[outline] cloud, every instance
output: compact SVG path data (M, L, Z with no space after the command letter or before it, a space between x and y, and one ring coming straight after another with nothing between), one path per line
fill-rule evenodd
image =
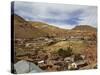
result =
M32 2L34 3L28 2L23 2L15 1L15 4L14 9L15 13L24 18L27 20L36 21L46 22L46 23L54 25L59 27L64 28L68 27L71 28L77 25L81 25L85 24L90 25L96 27L97 25L97 8L96 6L92 6L78 5L61 4L45 3L38 3Z
M96 27L97 27L97 7L96 7L91 6L91 7L86 8L88 9L84 9L84 14L82 16L83 20L80 22L80 24L89 25Z

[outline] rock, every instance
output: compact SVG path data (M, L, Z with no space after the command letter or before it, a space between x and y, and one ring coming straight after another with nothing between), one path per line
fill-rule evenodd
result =
M44 63L44 60L42 60L37 63L39 64Z
M39 67L32 63L24 60L22 60L20 61L15 64L14 65L14 69L15 69L17 74L27 73L32 72L30 73L35 72L42 72L42 71Z
M74 62L74 58L70 57L67 57L63 60L67 63L72 62Z
M68 70L76 70L78 68L76 63L72 63L68 65Z

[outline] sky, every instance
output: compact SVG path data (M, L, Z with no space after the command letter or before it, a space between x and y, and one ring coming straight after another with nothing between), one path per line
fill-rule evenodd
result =
M95 6L79 5L63 4L47 3L33 2L29 2L15 1L14 6L14 13L24 18L25 20L30 21L35 21L44 22L51 25L66 29L70 29L73 28L78 25L89 25L95 27L97 27L97 7Z

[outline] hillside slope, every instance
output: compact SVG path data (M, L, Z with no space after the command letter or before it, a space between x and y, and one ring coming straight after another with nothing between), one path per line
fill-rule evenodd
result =
M73 27L73 30L77 30L86 31L96 31L96 28L92 27L88 25L79 25L80 26L76 26L74 29Z
M34 38L45 35L46 34L38 29L39 28L34 27L29 23L19 16L17 15L12 15L14 18L14 28L15 38ZM42 34L41 35L41 33L42 33Z
M80 36L78 37L83 36L91 36L94 35L92 36L96 35L96 33L97 29L93 27L86 25L81 25L77 26L74 28L70 30L60 28L47 24L42 22L26 21L21 17L17 15L11 15L14 16L14 27L15 37L18 38L33 38L42 37L40 36L45 37L63 37L76 36Z

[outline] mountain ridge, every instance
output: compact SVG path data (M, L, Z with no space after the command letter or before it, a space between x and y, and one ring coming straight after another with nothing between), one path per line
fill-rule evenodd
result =
M46 23L41 22L29 21L24 20L23 18L15 14L14 16L13 14L14 18L14 28L15 32L14 30L15 34L15 37L18 38L35 38L45 36L43 37L48 36L53 37L51 36L56 37L60 37L64 36L65 37L73 35L76 35L77 37L77 33L76 33L78 30L78 34L80 37L84 30L85 31L91 33L91 31L94 32L96 32L96 28L86 25L79 25L75 27L74 28L69 30L70 29L66 30L68 29L64 29L50 25Z

